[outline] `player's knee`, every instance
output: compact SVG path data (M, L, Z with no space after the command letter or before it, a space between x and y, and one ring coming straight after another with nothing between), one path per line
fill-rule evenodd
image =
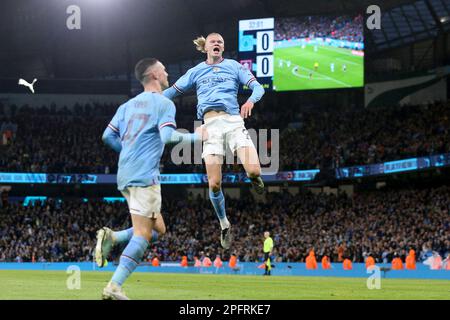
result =
M166 233L166 227L163 219L162 216L161 217L157 219L153 228L158 234L158 236L162 236L163 235Z
M144 228L134 228L134 236L137 236L142 237L148 241L150 244L150 242L152 238L152 234L151 230L148 230Z
M158 231L159 235L159 237L163 236L166 232L166 227L163 223L163 225L159 227Z
M217 192L220 191L221 187L221 183L220 179L211 178L213 179L209 179L209 189L213 191L213 192Z
M253 165L248 168L247 173L248 177L252 178L256 178L260 176L261 174L261 170L260 166L256 165Z

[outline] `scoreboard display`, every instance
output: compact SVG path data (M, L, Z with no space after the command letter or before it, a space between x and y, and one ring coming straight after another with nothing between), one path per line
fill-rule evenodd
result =
M267 18L244 20L239 21L239 59L240 63L250 69L265 89L279 91L363 87L364 83L364 53L363 30L363 14L354 16L316 16L281 18Z
M273 64L274 34L274 18L266 18L262 19L243 20L239 21L239 59L241 64L242 64L252 71L258 80L259 83L266 89L272 90L272 78L274 73Z

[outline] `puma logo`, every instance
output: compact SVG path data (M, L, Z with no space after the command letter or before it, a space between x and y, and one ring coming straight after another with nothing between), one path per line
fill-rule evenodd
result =
M19 79L19 80L18 84L21 85L28 87L32 93L36 93L34 91L34 85L37 80L36 77L32 82L31 84L27 82L27 81L23 79Z

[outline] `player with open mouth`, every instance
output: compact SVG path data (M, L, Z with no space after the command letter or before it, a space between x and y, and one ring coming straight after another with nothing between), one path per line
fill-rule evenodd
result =
M187 71L174 85L163 92L165 96L171 99L190 90L195 87L198 99L197 112L197 117L203 120L209 135L208 139L204 142L202 157L205 161L209 187L209 196L221 224L221 244L226 250L230 247L232 239L230 223L227 218L225 207L225 199L221 188L222 166L227 146L238 156L248 176L256 191L260 194L264 192L264 184L261 178L261 167L256 149L245 127L243 119L250 116L255 103L260 100L264 93L264 89L257 81L251 71L235 60L223 58L224 46L224 41L221 35L217 33L211 33L206 38L200 37L194 40L197 50L207 54L207 60L201 63ZM239 84L247 85L253 92L246 102L240 108L237 99Z

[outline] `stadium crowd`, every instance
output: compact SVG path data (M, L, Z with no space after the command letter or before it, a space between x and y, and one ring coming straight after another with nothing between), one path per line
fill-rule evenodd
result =
M333 168L346 166L370 164L411 157L446 153L450 152L450 102L418 106L388 107L347 111L301 113L299 122L300 128L286 128L280 138L280 160L284 168L299 169L320 168L318 167Z
M450 186L443 186L438 188L421 190L379 191L358 194L350 198L343 194L338 195L314 194L304 191L294 195L286 191L278 193L269 193L263 202L256 202L249 196L236 199L227 198L228 217L234 226L234 241L231 252L224 252L220 245L218 222L208 200L190 195L180 200L168 197L163 198L163 213L167 228L166 234L148 250L146 257L150 259L156 255L160 261L180 261L185 254L191 262L196 257L209 255L213 259L219 254L225 261L232 252L242 261L261 261L263 257L262 250L263 232L269 229L274 240L273 260L277 262L303 262L313 247L317 257L327 255L334 263L348 257L355 262L362 262L370 254L379 262L390 262L394 256L400 256L404 260L407 253L411 248L416 251L418 259L423 261L435 251L445 258L450 252ZM0 211L0 261L92 261L96 230L106 225L116 230L126 228L130 223L126 205L122 203L63 201L51 199L43 203L37 202L32 205L10 204Z
M248 129L280 129L280 170L327 168L369 164L418 156L423 156L450 152L450 103L437 103L424 106L382 107L378 108L345 110L338 109L301 111L296 112L294 108L285 108L281 113L269 107L261 107L245 122ZM9 133L0 144L0 167L2 171L15 172L78 173L116 173L118 156L106 147L101 140L102 132L114 114L116 106L110 105L78 106L73 109L48 107L33 109L25 106L17 109L14 114L8 116L0 114L0 134ZM161 165L162 172L204 172L204 165L175 165L170 158L171 148L167 146ZM184 106L177 114L177 126L193 131L193 106L190 113L184 110L189 107ZM226 171L241 171L240 166L229 165ZM274 144L270 141L267 150L274 150Z
M363 15L359 15L355 17L343 16L331 18L332 17L317 16L301 17L277 19L275 21L275 41L298 39L307 38L326 37L338 40L342 40L354 42L363 42Z
M63 108L57 110L55 105L35 109L25 106L13 109L13 117L0 119L0 123L13 123L17 129L12 132L9 140L0 147L0 168L5 171L14 172L76 173L112 173L117 171L117 157L114 152L105 147L101 139L101 135L117 106L99 104L92 107L88 105L75 105L73 109Z

